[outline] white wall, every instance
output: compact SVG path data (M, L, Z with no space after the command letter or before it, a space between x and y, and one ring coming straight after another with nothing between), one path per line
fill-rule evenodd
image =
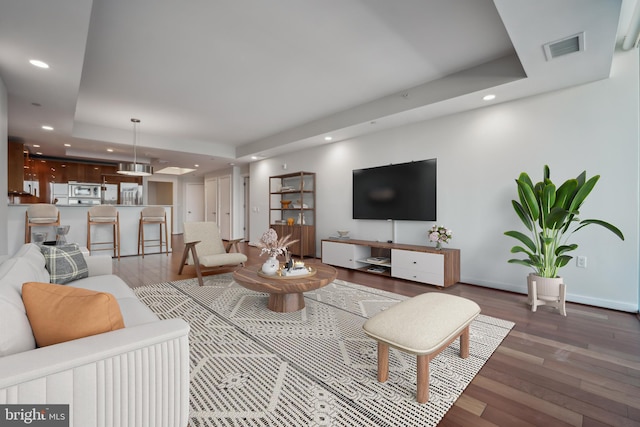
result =
M4 179L0 179L0 194L7 195L8 189L7 176L8 142L8 97L6 87L0 76L0 170L4 171ZM4 255L8 255L8 231L7 226L0 228L0 242L5 242L0 245L0 258ZM8 209L7 202L0 203L0 224L7 224L8 220Z
M604 229L589 227L580 231L574 241L580 246L574 254L588 257L588 269L578 269L573 262L562 270L571 301L630 311L638 311L639 144L638 49L615 55L611 78L589 84L411 125L261 161L251 165L251 241L257 241L262 232L268 228L268 176L283 174L281 164L286 163L290 172L303 170L317 173L317 239L319 255L320 239L335 235L335 229L349 229L353 238L372 240L389 240L395 235L395 242L428 245L426 233L432 222L395 222L351 220L351 175L353 169L432 158L438 158L438 223L453 229L454 236L450 246L461 249L461 281L494 288L526 293L527 268L506 263L511 256L509 250L517 241L503 235L506 230L521 228L510 200L517 197L515 181L521 171L527 171L534 181L540 180L544 164L550 165L552 179L557 182L576 176L586 168L588 176L600 174L601 179L582 210L582 218L596 218L612 222L624 232L626 239L623 243Z

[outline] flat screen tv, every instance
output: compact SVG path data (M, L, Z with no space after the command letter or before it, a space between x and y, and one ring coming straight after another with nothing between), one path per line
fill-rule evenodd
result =
M437 159L424 160L363 169L353 170L353 219L411 220L418 221L436 221Z

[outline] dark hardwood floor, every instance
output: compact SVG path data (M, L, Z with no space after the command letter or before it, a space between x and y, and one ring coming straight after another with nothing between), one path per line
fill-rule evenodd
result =
M640 426L640 321L635 314L567 303L567 318L547 307L542 307L534 314L525 303L526 296L465 284L457 284L443 290L430 286L338 268L340 279L410 296L426 292L444 292L465 297L477 302L484 314L516 322L514 328L441 422L440 426L567 426ZM173 254L154 254L143 257L123 257L120 261L114 260L114 272L133 287L141 285L196 277L193 267L186 266L182 276L177 274L184 246L181 235L173 235ZM258 250L242 243L239 248L249 257L249 265L263 262ZM306 259L305 262L320 262Z

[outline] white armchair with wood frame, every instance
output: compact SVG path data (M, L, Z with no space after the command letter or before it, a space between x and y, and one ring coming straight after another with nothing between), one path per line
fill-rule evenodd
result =
M199 286L203 286L203 280L202 276L203 266L208 271L212 271L224 267L243 266L247 260L247 255L239 252L237 243L244 239L240 239L228 240L226 247L220 236L218 227L215 222L189 222L184 224L184 237L185 247L178 274L182 274L183 269L185 265L194 265L198 279ZM232 247L235 248L236 252L230 252Z

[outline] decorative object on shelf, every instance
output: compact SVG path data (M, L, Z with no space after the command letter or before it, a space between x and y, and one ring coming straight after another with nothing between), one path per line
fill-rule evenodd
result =
M578 244L568 244L567 240L570 235L588 225L593 224L599 225L607 229L624 241L624 236L618 228L602 220L592 219L579 220L578 216L581 206L601 176L596 175L587 180L585 170L576 178L567 180L557 188L550 179L550 168L545 164L543 174L543 180L534 185L527 173L522 172L516 182L520 201L512 200L512 204L517 215L529 231L530 236L518 231L508 231L503 233L520 241L524 246L517 245L511 248L511 253L526 253L527 259L509 259L509 263L519 264L532 268L535 272L528 278L528 283L539 283L541 278L559 278L556 287L565 286L558 274L559 269L565 266L573 258L566 253L577 249ZM538 300L555 300L561 292L557 289L545 296L539 284L536 291L536 301L533 301L531 286L529 285L529 302L534 312Z
M288 209L292 201L290 200L284 200L284 199L280 201L281 204L283 209Z
M436 249L438 250L442 249L442 243L448 243L452 236L452 231L444 226L439 226L434 224L430 229L428 233L428 237L431 242L436 242Z
M306 220L304 215L303 213L299 213L298 216L297 224L303 225L306 224Z
M263 273L271 275L275 274L279 268L279 263L276 257L279 255L287 255L287 247L298 240L291 240L291 235L288 235L282 238L278 239L278 235L274 229L271 228L266 232L262 234L260 241L255 245L261 249L261 255L266 253L269 255L269 259L263 264L262 269Z
M130 176L151 176L153 173L153 168L150 164L145 164L137 163L137 152L136 148L137 142L137 126L140 122L140 120L135 118L131 118L131 122L133 123L133 139L134 163L119 163L117 173Z
M295 221L294 218L290 217L286 220L287 225L292 226L293 226Z
M349 238L348 235L349 231L347 230L338 230L337 232L339 236L339 238L345 239Z

